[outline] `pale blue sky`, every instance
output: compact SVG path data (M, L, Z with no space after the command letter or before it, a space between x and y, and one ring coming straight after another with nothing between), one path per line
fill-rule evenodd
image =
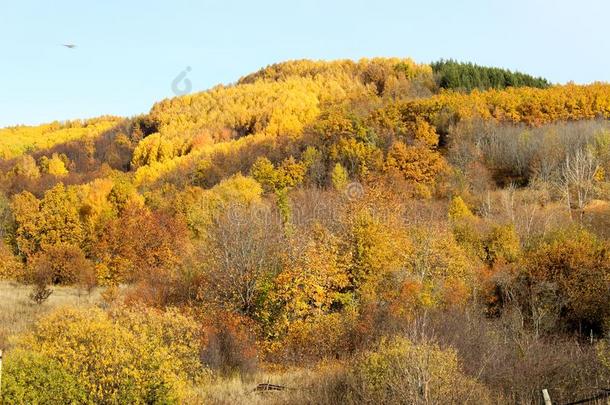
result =
M610 81L610 43L607 19L610 14L610 4L602 0L508 0L504 1L480 0L411 1L389 0L294 0L252 1L220 0L209 1L99 0L0 0L0 126L36 123L109 114L127 116L147 112L155 101L172 96L171 81L189 65L192 69L189 75L194 91L203 90L219 83L232 83L241 76L271 63L300 58L327 59L384 56L407 56L421 62L450 58L519 70L560 82ZM76 43L77 49L63 48L61 43Z

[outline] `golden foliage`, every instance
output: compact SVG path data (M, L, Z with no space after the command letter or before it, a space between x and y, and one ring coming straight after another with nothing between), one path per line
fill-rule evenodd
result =
M450 116L455 120L464 120L476 118L512 123L524 123L530 125L539 125L559 121L569 121L591 119L601 116L606 117L610 116L610 85L601 83L596 83L588 85L579 85L571 84L544 89L530 88L509 88L502 90L474 91L469 94L447 91L429 98L399 104L400 115L413 121L418 117L425 119L431 123L439 123L445 117Z
M408 146L398 140L392 147L388 153L386 164L387 170L396 170L408 181L424 185L432 185L437 175L446 168L446 164L442 156L437 151L421 146Z
M394 226L377 218L365 210L354 214L351 225L349 245L351 250L350 281L355 288L362 289L360 293L370 294L384 277L401 269L412 250L404 228Z
M54 152L50 158L43 156L40 160L40 165L44 172L54 176L61 177L68 174L68 170L66 166L68 159L63 153L61 156Z
M264 133L276 135L298 134L304 126L313 121L319 113L319 95L324 89L323 84L311 79L294 78L282 83L268 83L260 82L230 87L219 86L209 91L164 101L156 104L151 111L151 117L159 124L159 130L162 135L171 137L182 136L192 137L203 132L218 134L219 140L223 130L228 129L237 137L257 133Z
M43 199L39 200L27 191L13 197L12 207L17 227L16 234L16 241L19 252L27 257L41 249L58 244L69 244L75 246L80 246L85 236L78 209L78 197L74 188L65 188L63 183L59 183L54 187L46 192Z
M341 292L350 285L349 275L346 266L345 259L340 251L340 240L321 227L314 227L311 236L303 240L303 236L299 236L299 240L292 240L292 250L289 254L282 272L274 280L275 287L270 295L271 306L282 306L282 316L288 324L297 319L303 319L328 312L333 304L341 303L344 298Z
M64 308L47 315L38 322L32 331L21 337L18 346L47 357L61 364L70 373L75 376L87 393L88 401L95 403L129 403L140 404L152 402L177 403L186 395L186 377L180 355L175 356L171 349L176 347L175 342L167 345L164 334L174 335L176 325L189 321L169 315L171 322L164 324L166 317L143 320L140 315L130 314L120 319L113 319L99 309L78 310L71 308Z
M568 321L581 322L585 321L595 325L601 325L610 314L606 305L609 295L607 286L610 281L610 259L606 243L598 241L594 236L583 230L569 230L558 232L552 235L525 255L524 260L524 272L535 283L542 287L550 284L556 286L551 293L553 299L559 306L558 310L562 310ZM542 300L550 298L544 296L545 290L542 288L537 291L540 295L538 301L540 305L545 305Z
M334 188L338 191L344 191L347 186L348 180L349 180L347 171L345 169L340 163L336 163L332 171L331 176L331 181Z
M460 196L454 196L451 201L449 206L448 213L448 218L453 221L460 220L467 218L472 218L473 214Z
M451 349L443 350L436 345L428 343L415 344L404 338L396 338L382 342L377 350L366 354L355 364L353 373L356 380L356 386L362 384L357 394L364 401L372 403L392 403L399 399L407 403L447 403L451 404L476 403L486 403L489 399L489 394L485 388L473 379L465 375L460 368L457 353Z
M8 246L4 242L0 240L0 280L5 280L10 279L15 280L23 278L23 265L21 261L15 256L13 254Z
M219 216L222 212L240 207L249 207L260 202L263 190L260 184L252 178L243 176L239 174L222 181L212 189L204 190L198 187L189 187L180 194L178 205L179 210L184 217L189 228L193 235L198 239L202 239L206 237L213 220Z
M106 116L82 121L78 120L74 121L68 121L64 123L55 122L38 126L17 126L0 129L0 158L7 159L16 157L31 151L46 149L58 144L73 140L98 136L111 129L123 120L118 117Z
M43 404L47 403L82 404L89 403L86 393L76 377L65 369L62 364L44 355L35 352L17 349L9 352L5 360L2 378L2 389L0 399L3 404Z
M409 233L412 246L412 253L408 258L408 266L410 277L404 278L405 290L415 292L417 306L427 307L448 306L465 303L474 288L476 263L471 260L463 249L458 244L451 233L441 229L433 229L413 228Z

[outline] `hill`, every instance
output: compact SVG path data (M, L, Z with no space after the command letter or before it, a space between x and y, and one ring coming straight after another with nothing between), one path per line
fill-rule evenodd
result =
M193 403L261 402L304 403L534 403L547 386L556 401L570 402L595 393L589 382L610 383L606 336L610 319L610 244L607 228L610 216L610 84L562 85L522 73L452 61L423 64L401 58L376 58L357 61L290 61L265 67L228 85L156 102L147 114L130 118L109 117L0 130L0 278L26 285L18 288L20 303L6 312L27 314L21 324L0 329L0 348L8 349L7 378L3 378L3 401L23 404L52 394L66 402ZM258 397L256 385L235 376L257 378L290 386L275 397ZM73 304L67 308L48 307L58 293L72 297L94 293L96 306ZM25 287L30 290L30 299L45 310L33 310L23 303Z
M99 136L104 132L110 129L122 119L118 117L101 117L94 119L69 121L61 123L56 121L52 123L35 126L17 126L0 129L0 157L3 159L8 159L43 149L47 149L59 144L74 140L85 138L94 138Z

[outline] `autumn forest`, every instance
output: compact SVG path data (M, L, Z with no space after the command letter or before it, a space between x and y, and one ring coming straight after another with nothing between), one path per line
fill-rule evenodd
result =
M0 390L1 402L8 404L396 404L539 404L545 388L558 404L600 395L600 388L610 388L610 92L610 83L556 84L529 74L449 60L424 65L401 57L327 61L297 60L267 66L230 84L159 101L146 114L128 118L111 116L0 129L0 347L4 352Z

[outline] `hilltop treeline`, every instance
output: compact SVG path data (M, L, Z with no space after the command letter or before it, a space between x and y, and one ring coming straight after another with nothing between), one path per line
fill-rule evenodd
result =
M148 115L111 121L95 135L71 138L11 154L0 163L0 277L32 286L32 299L42 305L56 286L74 287L84 292L104 291L103 309L69 308L50 314L10 341L5 401L18 403L53 390L67 401L155 403L252 401L242 386L229 393L228 377L292 368L298 375L274 371L271 378L294 378L295 392L278 398L287 403L443 403L526 403L536 401L542 388L551 387L554 400L566 402L594 392L588 381L610 382L607 345L610 262L608 171L610 167L610 84L554 85L528 76L447 61L430 66L403 59L376 59L357 61L294 61L269 66L230 85L155 103ZM120 349L108 360L114 379L97 366L95 347ZM444 86L441 79L450 70L460 71L457 83ZM30 142L13 130L14 144Z
M546 79L504 69L480 66L472 63L462 63L452 60L441 60L431 64L432 69L436 77L436 80L440 88L470 91L474 89L484 90L492 88L495 89L503 89L509 87L524 87L547 88L551 85Z

